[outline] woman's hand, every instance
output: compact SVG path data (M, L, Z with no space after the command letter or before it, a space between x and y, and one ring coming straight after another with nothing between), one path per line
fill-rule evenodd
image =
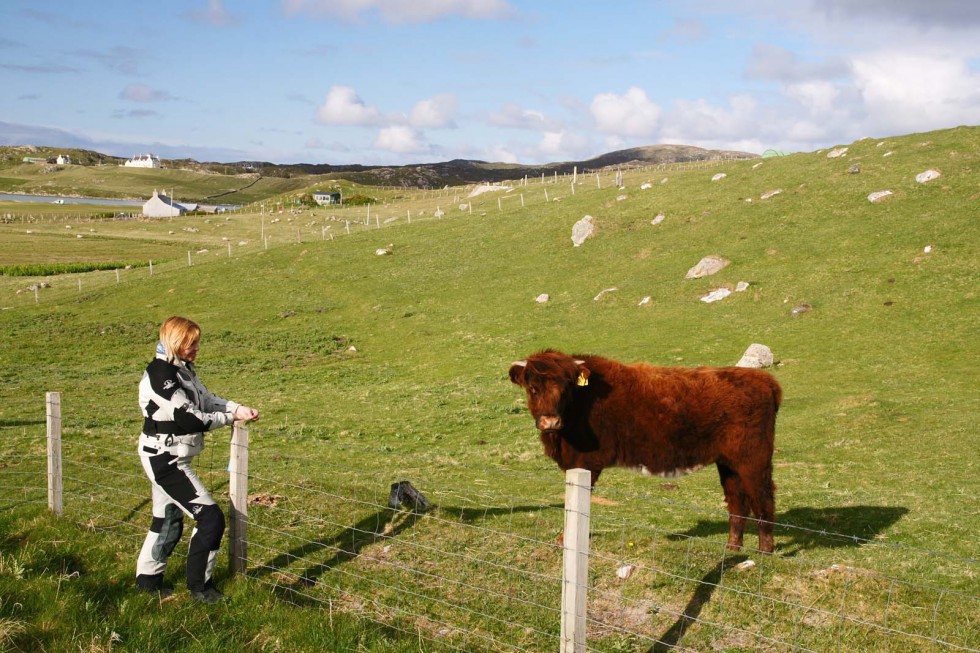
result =
M235 410L233 414L235 421L257 421L259 418L259 413L256 409L242 405L239 405Z

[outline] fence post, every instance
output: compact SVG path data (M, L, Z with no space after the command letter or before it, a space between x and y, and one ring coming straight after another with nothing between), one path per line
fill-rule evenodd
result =
M571 469L566 472L565 514L561 622L561 653L586 653L586 605L588 583L589 540L591 488L591 472L583 469Z
M61 404L59 392L47 392L46 397L47 431L48 500L49 510L59 517L63 515L63 490L61 440L62 427L61 422Z
M231 573L244 573L247 568L247 547L248 455L249 442L247 425L241 422L236 422L233 427L231 443L229 471L230 475L230 527L229 548Z

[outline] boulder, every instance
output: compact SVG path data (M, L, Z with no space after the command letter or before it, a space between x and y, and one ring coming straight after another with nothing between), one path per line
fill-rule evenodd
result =
M721 257L714 255L710 255L703 258L693 267L688 271L685 278L690 279L700 278L715 274L726 266L731 262Z
M550 300L550 296L546 293L542 293L537 296L535 300L538 303L546 303Z
M877 191L869 194L867 198L870 203L876 203L892 195L894 193L889 190L884 190L882 191Z
M571 238L575 247L579 246L594 235L595 231L595 221L592 216L587 215L573 225Z
M932 180L939 178L941 176L939 172L933 169L929 169L917 175L914 179L919 183L925 183Z
M769 347L765 345L755 343L750 345L736 365L738 367L761 368L773 366L773 355Z
M619 289L615 287L611 287L605 289L601 291L594 297L594 301L598 301L605 295L609 293L614 292Z
M846 147L837 148L833 149L827 154L827 158L838 158L845 155L849 149Z
M721 287L713 290L700 298L701 301L707 303L711 303L722 300L732 294L732 292L729 288Z

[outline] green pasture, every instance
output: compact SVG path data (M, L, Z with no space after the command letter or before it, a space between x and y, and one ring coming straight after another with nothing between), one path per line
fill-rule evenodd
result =
M562 474L543 455L521 393L506 377L510 362L546 347L664 365L733 365L752 342L770 346L785 399L776 425L777 555L722 554L727 526L717 475L709 470L668 482L617 469L602 474L593 508L593 612L623 630L592 626L591 650L650 651L655 637L686 650L977 650L980 646L977 363L980 127L854 142L841 159L818 152L689 168L627 170L622 189L611 183L616 172L513 183L510 191L378 191L376 207L292 210L273 195L255 212L161 220L88 221L57 216L0 224L0 265L154 259L155 266L54 276L37 296L23 290L43 277L0 276L0 480L5 498L0 513L0 650L149 650L183 643L190 650L552 650L559 623L534 605L560 601L551 584L507 570L510 564L550 577L560 573ZM147 487L132 448L140 425L135 390L163 319L174 313L193 317L205 330L197 368L212 391L260 408L264 417L251 428L250 492L280 497L278 508L255 506L250 573L224 582L232 601L209 612L189 604L177 560L170 571L179 594L162 605L130 591L135 557L145 527ZM44 502L44 395L52 390L62 394L68 472L76 483L61 520L46 514ZM423 517L384 513L388 483L410 478L436 505ZM215 434L199 466L216 496L227 497L227 432ZM711 253L731 261L720 273L687 280L686 271ZM571 227L586 214L595 217L596 235L574 248ZM742 280L750 287L710 305L699 297ZM314 552L336 532L354 539L333 556ZM613 572L625 561L641 569L625 584ZM930 167L942 177L921 185L914 177ZM882 189L894 194L874 204L866 196ZM749 572L731 569L748 558L758 564ZM413 578L389 560L426 572ZM331 579L307 588L303 574Z

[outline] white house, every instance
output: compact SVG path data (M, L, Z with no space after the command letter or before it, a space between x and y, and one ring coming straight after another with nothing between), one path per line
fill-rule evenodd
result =
M124 163L124 167L153 168L162 168L162 163L159 157L153 154L138 154Z
M71 165L71 160L70 155L64 154L59 154L56 159L56 165Z
M318 191L312 192L312 197L318 205L340 204L342 199L340 192Z
M152 196L148 201L144 203L142 215L146 217L156 218L177 216L182 215L197 208L197 204L186 204L178 203L174 201L164 193L158 193L155 189Z

